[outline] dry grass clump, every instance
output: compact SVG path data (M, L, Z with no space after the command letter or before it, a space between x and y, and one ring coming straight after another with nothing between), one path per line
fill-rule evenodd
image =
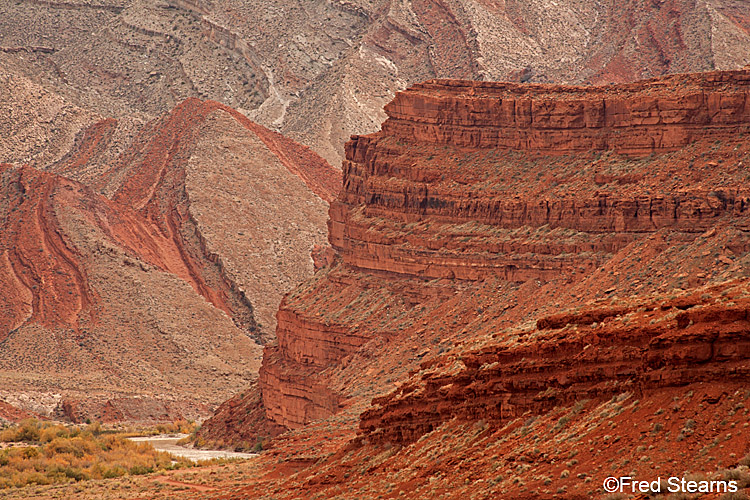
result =
M35 484L42 485L65 483L91 479L100 479L147 473L193 465L188 459L174 458L169 453L156 451L149 444L130 441L120 434L106 432L96 423L83 427L74 427L37 421L32 419L23 421L17 426L0 431L0 442L16 444L0 451L0 488L19 487Z
M155 429L158 434L190 434L196 431L198 426L193 422L182 419L178 419L170 423L165 423L157 424Z

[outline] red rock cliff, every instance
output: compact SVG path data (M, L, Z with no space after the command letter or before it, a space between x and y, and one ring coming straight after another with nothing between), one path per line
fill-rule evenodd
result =
M359 404L364 397L353 381L372 387L368 394L382 393L397 374L439 353L445 342L519 324L605 293L641 294L655 292L668 285L685 287L716 283L742 273L741 257L748 249L750 194L746 187L748 145L743 138L750 130L750 70L676 76L625 85L586 87L499 84L444 80L427 82L400 93L386 109L389 116L380 133L353 137L346 147L343 190L330 208L329 239L339 258L335 264L289 295L278 312L278 345L266 349L259 382L268 418L291 429ZM635 334L633 357L616 362L634 373L631 384L643 384L644 370L631 364L642 355L654 360L668 342L655 345L656 332ZM386 432L401 416L384 401L384 408L367 413L362 424L368 435ZM723 246L707 250L698 236L725 227ZM489 324L477 297L494 294L490 303L496 315ZM427 423L417 430L396 430L390 435L418 436ZM616 376L593 369L591 383ZM741 347L731 358L742 361L748 353ZM355 361L373 367L355 374ZM541 374L534 387L546 385L548 376ZM537 367L518 376L533 379ZM515 403L519 413L531 406ZM403 350L410 343L419 355ZM669 370L679 373L682 360ZM714 266L719 255L727 265ZM668 331L682 332L682 328L670 325ZM548 356L542 348L539 363Z
M599 87L576 87L440 80L419 84L400 94L385 108L389 118L383 127L383 133L396 137L433 143L482 148L507 148L556 154L572 151L607 150L636 155L675 150L707 135L720 137L726 134L748 130L750 77L747 73L726 72L694 75L680 75L623 85Z
M644 301L617 307L605 306L593 307L578 313L559 314L538 319L536 331L524 332L534 342L494 341L482 349L469 350L461 355L422 365L423 373L404 384L394 393L373 401L376 407L362 414L363 438L375 442L409 443L453 418L472 421L484 420L500 422L527 414L541 414L558 406L592 398L600 399L627 392L650 393L669 387L681 387L700 382L740 382L750 376L750 303L744 296L747 292L746 283L735 283L720 289L712 289L676 300Z

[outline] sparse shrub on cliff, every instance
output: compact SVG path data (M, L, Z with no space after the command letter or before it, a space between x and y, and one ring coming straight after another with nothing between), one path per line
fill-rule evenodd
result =
M571 417L567 415L560 418L557 423L553 428L553 432L556 432L560 430L570 421Z
M750 473L747 472L740 469L731 469L722 471L722 479L729 481L736 481L740 489L743 489L750 486Z
M552 428L551 432L556 433L563 429L571 420L574 417L580 413L588 402L589 400L585 399L577 402L575 404L567 415L562 416Z
M688 419L685 423L683 428L680 432L676 439L678 442L690 436L695 432L696 423L693 419Z

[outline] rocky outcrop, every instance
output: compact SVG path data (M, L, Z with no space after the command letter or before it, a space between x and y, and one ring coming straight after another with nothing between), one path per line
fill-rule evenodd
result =
M574 151L606 150L633 155L643 155L677 150L700 138L725 136L729 133L748 132L750 80L749 72L717 72L687 76L676 76L612 87L594 87L582 88L447 80L436 80L417 85L399 94L386 108L389 119L383 126L383 134L402 139L472 148L506 148L550 154L561 154Z
M372 402L376 407L361 414L362 440L379 443L410 443L453 418L469 421L501 422L528 414L536 415L583 400L608 398L626 392L643 393L717 380L728 383L744 380L750 375L750 303L743 295L747 289L745 282L705 291L699 296L683 296L678 299L616 307L596 308L538 319L538 329L522 333L533 341L492 345L435 363L421 365L425 373L406 382L395 392Z
M343 189L330 208L329 238L335 259L285 297L278 313L278 344L266 348L259 383L265 416L273 423L292 430L273 440L260 462L265 477L228 496L235 498L262 496L271 488L281 498L353 496L359 498L605 498L600 481L621 471L639 479L704 471L714 480L746 473L747 379L750 374L750 228L746 91L748 71L683 76L607 88L581 88L433 81L397 95L381 132L355 137L347 144ZM523 124L502 105L524 101L533 112ZM585 123L585 110L599 107L611 122ZM333 452L318 447L334 442Z
M22 410L4 401L0 400L0 424L5 424L16 423L28 418L39 418L39 415L28 411Z
M344 270L338 271L327 268L320 272L327 274L325 279L310 283L306 288L297 290L283 300L277 315L277 344L264 348L264 360L259 375L259 385L266 414L270 421L285 428L298 428L311 421L338 413L343 397L317 377L327 368L335 365L347 356L355 352L374 335L371 329L359 328L349 320L350 314L357 314L348 304L367 293L370 283L357 282L355 276ZM365 299L360 302L363 306L370 301ZM386 308L381 304L378 309L384 312Z
M264 351L263 363L259 375L266 417L273 423L286 429L293 429L301 427L310 422L328 417L338 412L340 408L341 396L331 389L323 382L315 381L320 368L299 363L284 357L286 353L277 347L267 347Z
M84 397L78 395L71 397L63 398L55 409L52 415L54 419L80 424L93 421L109 424L116 424L124 422L139 422L149 426L156 422L167 422L183 419L196 420L212 410L210 406L163 395L157 397L121 395Z
M330 207L329 240L339 259L285 299L278 313L277 345L267 348L259 381L267 416L273 423L296 429L360 401L338 378L374 342L444 330L432 318L446 301L473 301L473 295L507 287L500 325L504 328L535 317L546 305L522 295L540 286L550 290L586 282L582 297L603 292L604 274L617 276L609 291L634 286L632 263L624 264L623 257L644 249L642 242L657 234L663 252L672 247L688 248L685 259L697 259L700 235L730 224L733 232L732 255L741 256L749 247L745 235L750 228L750 193L743 186L746 145L741 139L750 125L750 72L742 71L672 77L632 84L593 88L438 81L421 84L398 95L386 109L389 116L380 133L355 137L347 144L343 190ZM691 360L675 362L667 372L653 368L663 333L677 331L660 323L622 340L622 330L613 329L600 348L583 350L588 343L566 333L550 336L549 342L497 349L498 376L483 389L494 396L476 403L491 418L507 418L528 411L544 412L550 405L641 386L651 388L706 380L715 368L683 374ZM366 439L399 440L407 441L461 412L482 419L481 411L459 401L445 385L454 383L456 394L475 394L474 382L482 373L467 370L452 371L413 398L424 397L425 416L408 407L423 404L398 394L362 417ZM390 290L381 308L369 308L356 299L368 285ZM398 296L411 312L384 327L372 320L393 307ZM443 334L449 338L471 322L474 333L488 329L468 312ZM567 380L558 398L536 398L557 377ZM716 371L745 359L744 346L727 359L718 354ZM509 377L515 361L526 357L529 365L518 369L518 390ZM605 353L621 347L625 354L603 369ZM426 293L426 282L442 288L439 300ZM565 359L592 365L577 373ZM542 326L553 319L540 321L540 336L551 335ZM715 342L711 340L696 346L696 352ZM744 318L734 328L741 337ZM373 384L387 387L386 376ZM726 276L737 276L739 263ZM695 153L710 150L710 156Z
M750 121L750 71L676 77L608 88L581 88L446 81L418 85L398 95L386 109L389 117L379 134L353 137L347 146L345 190L331 208L329 226L331 244L351 266L432 278L451 277L476 280L493 273L515 281L549 277L564 270L588 272L641 234L667 228L693 233L704 232L725 215L743 216L750 207L747 189L730 186L715 189L678 187L638 193L625 187L647 179L646 161L618 175L605 175L600 169L619 169L631 159L620 158L608 165L594 157L579 184L587 190L576 197L541 186L532 198L505 184L522 170L548 168L544 175L568 182L577 175L562 171L570 160L553 158L572 150L620 152L638 156L676 150L698 139L719 141L747 132ZM496 150L524 150L524 158L513 158ZM524 227L542 228L531 242ZM589 189L607 184L610 189Z
M222 403L215 411L212 417L204 422L198 431L198 446L209 446L213 448L221 448L231 446L247 449L255 449L259 442L262 445L272 438L282 433L286 428L273 423L266 416L260 393L257 389L257 384L252 386Z
M0 189L4 194L3 215L4 223L3 232L7 235L2 244L3 271L0 275L0 282L3 286L3 314L0 318L0 341L5 341L10 332L27 322L35 322L48 326L78 326L81 314L93 316L91 308L96 295L91 286L76 251L65 236L55 215L52 195L56 190L72 187L61 178L51 175L45 175L31 168L15 169L9 165L0 165Z

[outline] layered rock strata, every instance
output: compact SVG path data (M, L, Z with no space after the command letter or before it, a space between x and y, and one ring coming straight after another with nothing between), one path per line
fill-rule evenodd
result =
M386 109L389 116L380 133L353 137L346 147L343 190L330 207L329 239L339 261L285 299L278 314L278 345L267 348L259 382L267 415L273 422L293 429L357 403L358 397L337 378L373 342L392 342L401 335L412 336L438 327L431 316L447 300L467 300L490 285L508 289L502 325L532 318L547 306L523 297L521 290L573 286L592 280L581 296L602 293L601 283L613 283L609 290L632 290L645 285L621 259L645 248L696 249L699 235L730 224L734 240L728 255L743 256L748 247L750 193L744 187L748 147L743 138L750 130L750 71L736 71L671 77L632 84L593 88L479 83L447 80L426 82L400 94ZM646 367L634 362L642 355L657 356L649 348L639 347L617 365L634 373L632 384L651 384ZM355 299L369 285L389 290L380 307L363 307ZM384 412L367 415L363 427L371 434L399 419ZM400 303L411 312L383 327L375 319ZM632 338L633 345L648 345L657 334L644 332ZM423 294L427 282L442 290L439 301ZM744 268L732 257L723 257L731 264L727 276L735 276ZM506 401L506 416L529 408ZM741 361L747 356L743 347L729 358ZM715 272L697 279L704 283L719 278ZM684 250L686 258L694 259L698 250ZM678 277L677 263L664 267ZM471 319L477 332L486 327ZM376 385L387 387L385 374ZM584 397L585 388L569 397ZM558 343L550 342L550 355Z
M416 85L398 95L386 108L389 119L383 126L383 133L394 137L462 147L487 148L506 148L551 154L561 154L572 151L607 150L626 154L639 155L676 150L698 139L748 131L750 76L746 73L717 73L679 75L612 87L575 87L436 80Z
M750 304L745 283L735 283L675 300L636 303L618 307L604 307L540 318L536 330L522 333L534 342L500 342L441 361L440 366L421 365L424 372L405 383L393 394L373 400L375 408L362 413L362 439L377 443L409 443L454 418L466 421L502 422L528 414L539 414L583 400L608 398L621 393L650 394L663 389L719 380L723 383L746 380L750 373Z
M217 403L216 393L229 392L230 386L252 380L243 370L253 368L258 359L259 347L224 312L210 304L172 270L181 259L180 248L166 235L134 211L105 198L79 183L28 167L0 166L0 189L4 195L0 208L0 279L4 292L0 301L0 356L5 395L53 392L74 399L98 399L81 419L102 417L109 397L115 393L120 404L129 408L133 420L150 420L165 417L162 413L152 415L146 406L163 397L175 402L172 417L182 415L196 418L209 411L211 398ZM223 377L201 387L196 381L218 371Z

